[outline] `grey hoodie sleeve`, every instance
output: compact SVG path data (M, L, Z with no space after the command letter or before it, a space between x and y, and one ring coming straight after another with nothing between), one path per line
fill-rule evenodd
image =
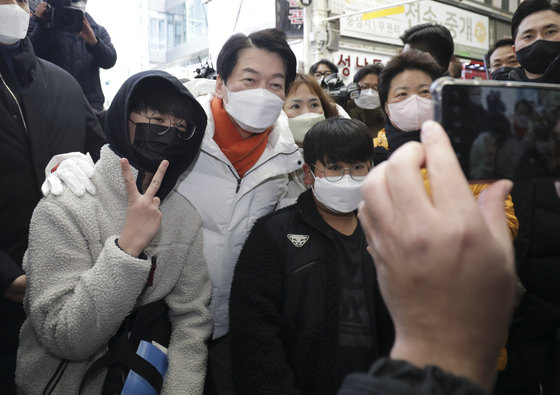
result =
M172 333L168 353L169 368L165 376L162 394L193 393L202 393L205 379L207 354L206 342L212 332L212 318L208 307L211 294L211 287L206 264L203 254L202 229L200 228L190 248L180 277L172 292L165 298L169 308L169 313L172 326Z
M103 346L116 331L125 317L133 308L140 293L145 285L151 265L149 261L138 259L123 252L115 243L116 236L108 236L97 259L92 259L87 241L81 230L77 219L55 200L43 199L36 208L31 221L30 229L29 248L24 259L24 266L28 276L27 291L24 302L27 316L40 343L51 352L61 358L72 360L86 360Z

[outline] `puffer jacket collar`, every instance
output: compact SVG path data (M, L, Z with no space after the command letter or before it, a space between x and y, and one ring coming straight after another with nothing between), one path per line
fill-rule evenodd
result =
M239 195L240 197L265 180L283 174L287 174L301 168L303 163L303 159L289 129L287 115L282 111L280 116L269 135L268 142L264 152L257 162L244 176ZM214 97L213 93L197 98L208 116L207 128L202 143L201 151L221 161L228 166L231 172L239 179L236 170L214 140L215 125L211 109L211 102ZM267 163L265 171L261 168L264 163ZM280 159L277 161L271 161L271 159Z
M261 159L268 153L270 155L276 153L292 153L297 147L289 130L287 115L282 111L280 116L274 125L273 129L270 133L268 139L267 148ZM202 145L202 149L213 156L220 157L227 159L213 138L215 133L215 125L213 116L208 116L207 130L204 137ZM214 97L214 93L208 94L197 98L207 114L212 115L211 102Z

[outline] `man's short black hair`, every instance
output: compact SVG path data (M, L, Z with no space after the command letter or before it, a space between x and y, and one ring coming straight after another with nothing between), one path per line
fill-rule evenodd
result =
M130 111L141 112L146 112L149 107L152 111L173 116L185 120L191 120L192 116L191 107L191 103L171 83L160 78L146 78L138 83L132 92L131 98L129 104Z
M351 163L370 161L373 155L373 146L368 127L362 122L358 120L339 117L329 118L314 125L306 134L303 142L304 158L305 162L309 165L313 165L318 161L324 165L340 161Z
M321 59L310 67L309 72L309 74L314 74L317 70L319 66L319 65L323 64L327 66L334 73L338 73L338 67L332 62L326 59Z
M443 70L447 70L452 56L454 52L454 44L452 36L450 32L445 26L432 23L425 23L413 26L405 31L400 37L404 45L409 44L410 47L421 51L430 53Z
M557 7L553 7L549 1L545 0L525 0L520 3L512 18L511 25L511 30L514 41L518 32L518 28L524 18L534 13L542 11L551 10L556 12L560 14L560 9Z
M418 70L426 73L434 80L442 76L442 70L430 55L424 52L414 50L410 50L401 53L400 55L394 57L384 68L379 77L378 87L378 91L380 99L381 108L385 111L385 104L387 100L392 80L395 77L406 70Z
M505 38L495 42L494 46L489 50L486 56L487 61L490 62L490 59L495 50L499 48L507 46L512 47L514 44L514 40L510 38Z
M217 60L217 72L224 82L226 83L238 62L241 50L248 48L258 48L269 52L278 54L284 62L286 75L285 88L285 93L295 78L297 67L297 62L294 54L286 40L286 34L278 29L273 28L261 30L247 35L239 33L232 36L227 40L220 51Z
M376 63L374 64L365 66L365 67L359 69L355 74L353 78L353 83L357 83L363 78L369 74L374 74L378 76L380 74L384 67L382 63Z

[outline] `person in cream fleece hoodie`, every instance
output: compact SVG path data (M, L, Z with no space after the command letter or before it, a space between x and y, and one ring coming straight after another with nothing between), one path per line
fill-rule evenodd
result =
M150 71L134 75L123 84L107 113L105 125L109 144L104 146L91 181L96 193L77 197L67 189L59 196L49 195L38 204L31 221L29 247L24 260L28 283L24 304L27 317L20 334L16 380L19 394L43 393L64 394L77 393L85 373L92 363L106 351L107 343L120 327L123 320L134 308L163 299L167 304L172 328L168 350L169 367L164 377L162 393L202 393L206 369L207 350L206 343L213 329L209 307L211 287L203 254L201 221L197 212L185 198L173 190L178 177L189 167L199 151L207 121L203 109L177 79L164 72ZM106 375L104 370L87 383L84 393L100 393Z

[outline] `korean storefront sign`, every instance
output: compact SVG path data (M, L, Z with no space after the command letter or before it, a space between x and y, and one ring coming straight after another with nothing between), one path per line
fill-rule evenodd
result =
M340 49L342 50L332 53L332 60L335 65L336 64L339 69L339 73L343 79L347 82L351 81L355 73L361 68L371 64L380 63L386 64L392 56L383 54L365 52L346 49Z
M388 16L363 20L361 14L341 18L340 27L341 35L379 42L402 45L402 41L398 38L406 29L417 24L430 22L445 25L450 31L457 46L472 48L482 51L488 50L489 21L488 17L434 1L426 0L404 5L403 12ZM366 1L354 0L331 0L330 4L333 13L342 14L362 10L371 9L377 5L382 6L395 3L381 0L370 0Z

